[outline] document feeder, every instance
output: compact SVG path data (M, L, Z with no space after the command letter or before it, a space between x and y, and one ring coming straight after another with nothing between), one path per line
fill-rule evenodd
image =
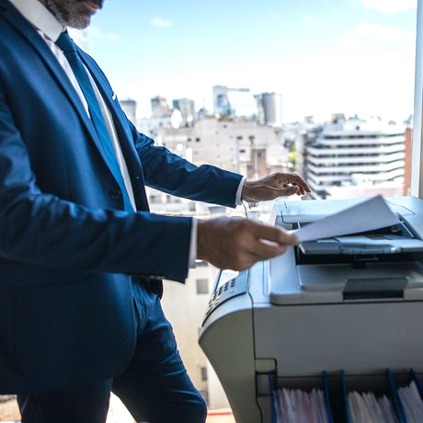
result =
M218 278L202 327L199 342L220 380L233 410L237 423L271 422L271 389L284 386L312 389L324 370L333 378L342 371L352 378L365 380L369 388L389 369L402 374L413 368L418 372L423 371L423 337L420 330L423 311L423 200L412 197L394 197L385 199L392 211L398 215L400 223L392 227L367 233L306 242L297 247L291 247L280 257L254 265L250 270L228 278L225 272ZM275 201L272 223L288 230L295 229L356 204L359 200L319 200L315 201ZM216 294L224 284L233 290L216 301Z

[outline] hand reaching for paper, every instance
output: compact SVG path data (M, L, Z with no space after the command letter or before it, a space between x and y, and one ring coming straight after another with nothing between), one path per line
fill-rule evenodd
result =
M219 268L236 270L241 271L247 269L257 262L275 257L284 253L289 246L298 244L298 238L293 234L288 233L282 228L240 218L231 218L224 217L205 221L198 220L197 257L205 260ZM310 192L310 188L298 174L277 172L256 180L245 180L242 192L242 199L250 203L272 200L282 196L286 196L295 194L300 195Z
M281 172L277 172L255 180L246 180L242 192L242 199L250 203L256 203L262 201L267 201L275 199L281 196L287 196L295 194L299 195L303 195L311 191L307 183L298 175L294 173Z
M289 245L296 245L298 242L296 235L288 233L280 227L272 226L242 218L234 218L223 217L207 220L198 220L197 257L207 261L219 268L241 271L249 268L255 263L259 261L266 260L284 253Z

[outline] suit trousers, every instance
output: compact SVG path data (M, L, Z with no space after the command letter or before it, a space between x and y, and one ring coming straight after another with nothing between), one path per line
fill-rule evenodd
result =
M102 423L106 421L111 391L119 397L137 422L162 423L203 423L206 418L207 410L205 402L189 378L178 351L173 331L163 312L159 296L150 282L133 282L134 306L137 319L137 344L135 353L129 366L122 374L112 379L92 381L83 385L40 394L17 395L23 423Z

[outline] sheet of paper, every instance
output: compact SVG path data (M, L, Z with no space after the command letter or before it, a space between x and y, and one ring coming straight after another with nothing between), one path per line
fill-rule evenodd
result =
M377 196L315 222L306 225L295 232L301 242L310 241L339 236L374 230L400 223L397 216L393 213L381 196Z

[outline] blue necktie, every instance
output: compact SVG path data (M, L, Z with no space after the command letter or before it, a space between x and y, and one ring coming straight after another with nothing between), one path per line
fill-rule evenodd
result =
M56 43L62 50L71 66L74 73L87 102L90 115L97 134L100 140L104 155L111 171L118 182L123 196L125 210L130 211L134 210L131 204L117 160L107 128L87 72L77 52L76 46L67 32L62 32Z

